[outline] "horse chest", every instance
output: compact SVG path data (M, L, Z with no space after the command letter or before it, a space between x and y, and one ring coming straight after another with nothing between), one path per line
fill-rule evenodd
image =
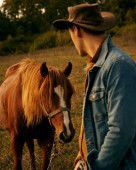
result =
M39 125L27 128L26 131L25 137L28 138L36 139L41 138L47 138L53 131L51 127L49 126L51 125L41 124Z

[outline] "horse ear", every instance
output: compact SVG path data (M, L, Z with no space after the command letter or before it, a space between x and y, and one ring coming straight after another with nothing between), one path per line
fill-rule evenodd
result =
M70 62L68 62L68 64L64 70L64 72L63 70L64 74L68 77L71 73L72 69L72 63Z
M48 73L48 69L46 65L46 62L45 62L41 65L40 70L42 77L48 76L47 75Z

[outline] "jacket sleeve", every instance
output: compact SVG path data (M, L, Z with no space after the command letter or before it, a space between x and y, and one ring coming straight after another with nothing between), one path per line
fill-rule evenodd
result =
M126 154L132 144L132 142L135 136L136 122L136 66L132 65L124 60L120 60L122 61L115 61L107 73L106 78L106 89L107 101L108 123L108 131L103 143L99 152L97 151L91 151L88 155L87 159L90 170L114 170L118 168L121 162L121 161ZM94 160L94 154L97 154L97 156Z

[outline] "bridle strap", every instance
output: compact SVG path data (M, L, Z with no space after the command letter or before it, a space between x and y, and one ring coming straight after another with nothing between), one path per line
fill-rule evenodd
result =
M52 112L47 115L48 117L48 119L50 119L57 114L61 113L59 112L68 111L70 114L70 109L66 107L60 107L60 108L55 110L55 111Z
M46 114L50 124L53 130L54 132L54 130L51 120L52 117L60 113L60 112L67 111L69 112L67 113L70 113L70 109L66 107L61 107L58 109L57 109L50 113L48 113L47 109L41 105L42 108L45 114Z

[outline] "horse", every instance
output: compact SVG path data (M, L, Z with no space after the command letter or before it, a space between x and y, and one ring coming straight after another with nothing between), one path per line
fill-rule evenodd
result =
M71 142L74 136L75 130L72 123L70 115L71 105L71 98L74 93L74 88L71 83L68 77L71 73L72 68L72 64L70 61L67 65L62 71L57 68L52 66L47 66L45 62L40 64L34 60L30 59L25 59L9 67L6 72L4 80L0 87L0 125L4 128L9 131L10 135L10 142L13 154L13 166L14 170L22 170L22 153L25 142L29 150L30 158L30 164L31 170L36 170L34 151L34 139L36 139L38 143L42 150L43 161L42 162L42 169L47 170L48 167L55 134L60 142L63 143Z

